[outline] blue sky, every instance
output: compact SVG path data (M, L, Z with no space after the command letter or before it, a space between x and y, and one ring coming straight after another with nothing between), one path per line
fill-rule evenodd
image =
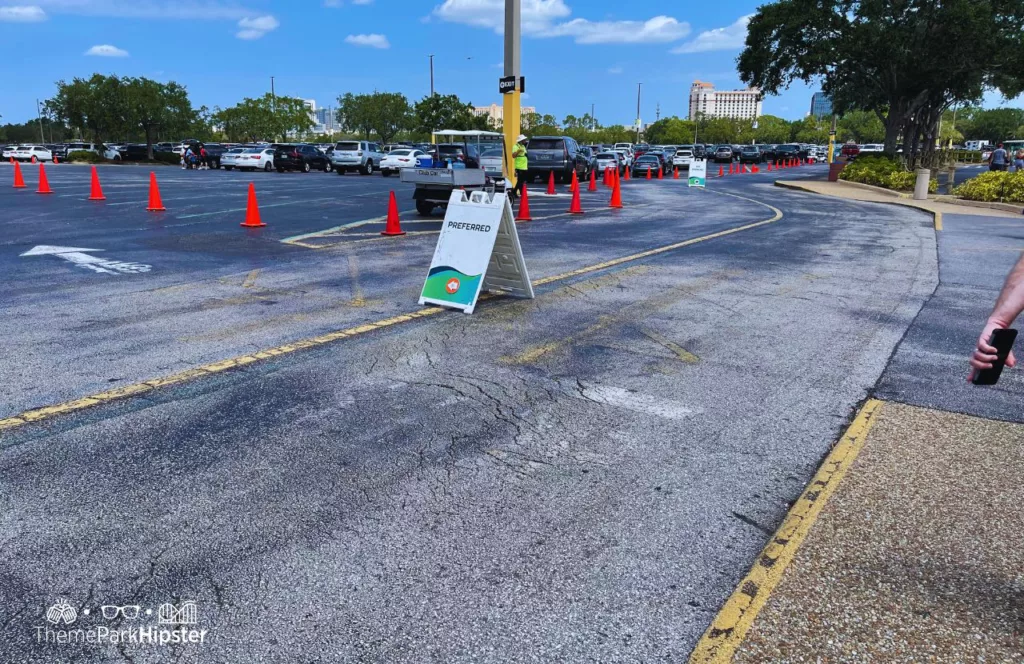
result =
M187 87L194 105L225 106L268 92L273 75L277 94L316 99L319 106L333 105L343 92L400 91L413 101L429 93L429 53L434 53L435 88L481 106L500 101L497 86L503 54L503 0L0 0L0 23L5 39L5 56L0 66L2 122L22 122L35 116L35 100L53 96L54 81L97 72L177 81ZM558 117L589 112L593 103L599 122L630 124L635 118L637 83L643 83L642 118L653 122L659 104L662 116L686 116L689 85L698 78L724 89L741 88L734 66L745 35L745 19L763 0L665 2L652 0L523 0L523 72L527 80L527 104ZM764 103L764 112L795 120L807 113L813 88L798 84ZM997 95L990 95L987 105L1003 105Z

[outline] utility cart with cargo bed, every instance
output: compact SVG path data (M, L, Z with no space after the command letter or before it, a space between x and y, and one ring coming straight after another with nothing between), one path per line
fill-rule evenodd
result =
M494 177L481 166L481 155L487 150L502 149L504 162L503 135L496 132L473 130L466 131L444 130L436 132L438 143L435 152L420 157L416 166L401 169L400 181L415 184L413 196L418 214L431 215L435 207L446 208L452 192L457 189L465 189L468 193L478 189L506 193L506 182L502 174ZM511 186L507 190L511 196Z

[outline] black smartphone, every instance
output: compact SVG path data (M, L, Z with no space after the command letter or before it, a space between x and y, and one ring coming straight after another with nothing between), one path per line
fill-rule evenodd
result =
M1009 353L1017 336L1017 329L994 329L988 343L997 349L997 358L992 364L992 368L976 372L972 382L976 385L995 385L998 381Z

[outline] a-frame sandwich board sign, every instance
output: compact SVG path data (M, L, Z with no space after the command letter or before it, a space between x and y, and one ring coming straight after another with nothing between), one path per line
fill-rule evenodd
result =
M479 191L467 192L455 189L452 193L428 274L421 292L419 304L434 304L461 310L465 313L473 313L481 290L502 292L531 299L535 297L519 241L511 205L507 195Z

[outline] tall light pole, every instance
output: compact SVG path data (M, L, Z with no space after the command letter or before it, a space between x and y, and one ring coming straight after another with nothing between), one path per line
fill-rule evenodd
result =
M45 140L43 130L39 101L40 100L36 99L37 111L37 119L39 124L40 132L41 143L45 143Z
M275 78L274 76L270 76L271 84L272 106L272 110L274 110L276 106L276 98L274 82Z
M638 83L637 100L636 127L636 140L638 144L640 142L641 126L641 116L640 112L641 104L641 89L642 83Z
M514 81L513 89L503 95L503 129L505 144L505 179L515 184L515 175L514 166L511 161L512 150L521 131L521 99L522 89L521 80L521 0L505 0L504 51L504 77L513 77Z
M431 98L435 94L434 81L434 73L433 62L434 54L430 54L429 57L430 79L430 92Z

